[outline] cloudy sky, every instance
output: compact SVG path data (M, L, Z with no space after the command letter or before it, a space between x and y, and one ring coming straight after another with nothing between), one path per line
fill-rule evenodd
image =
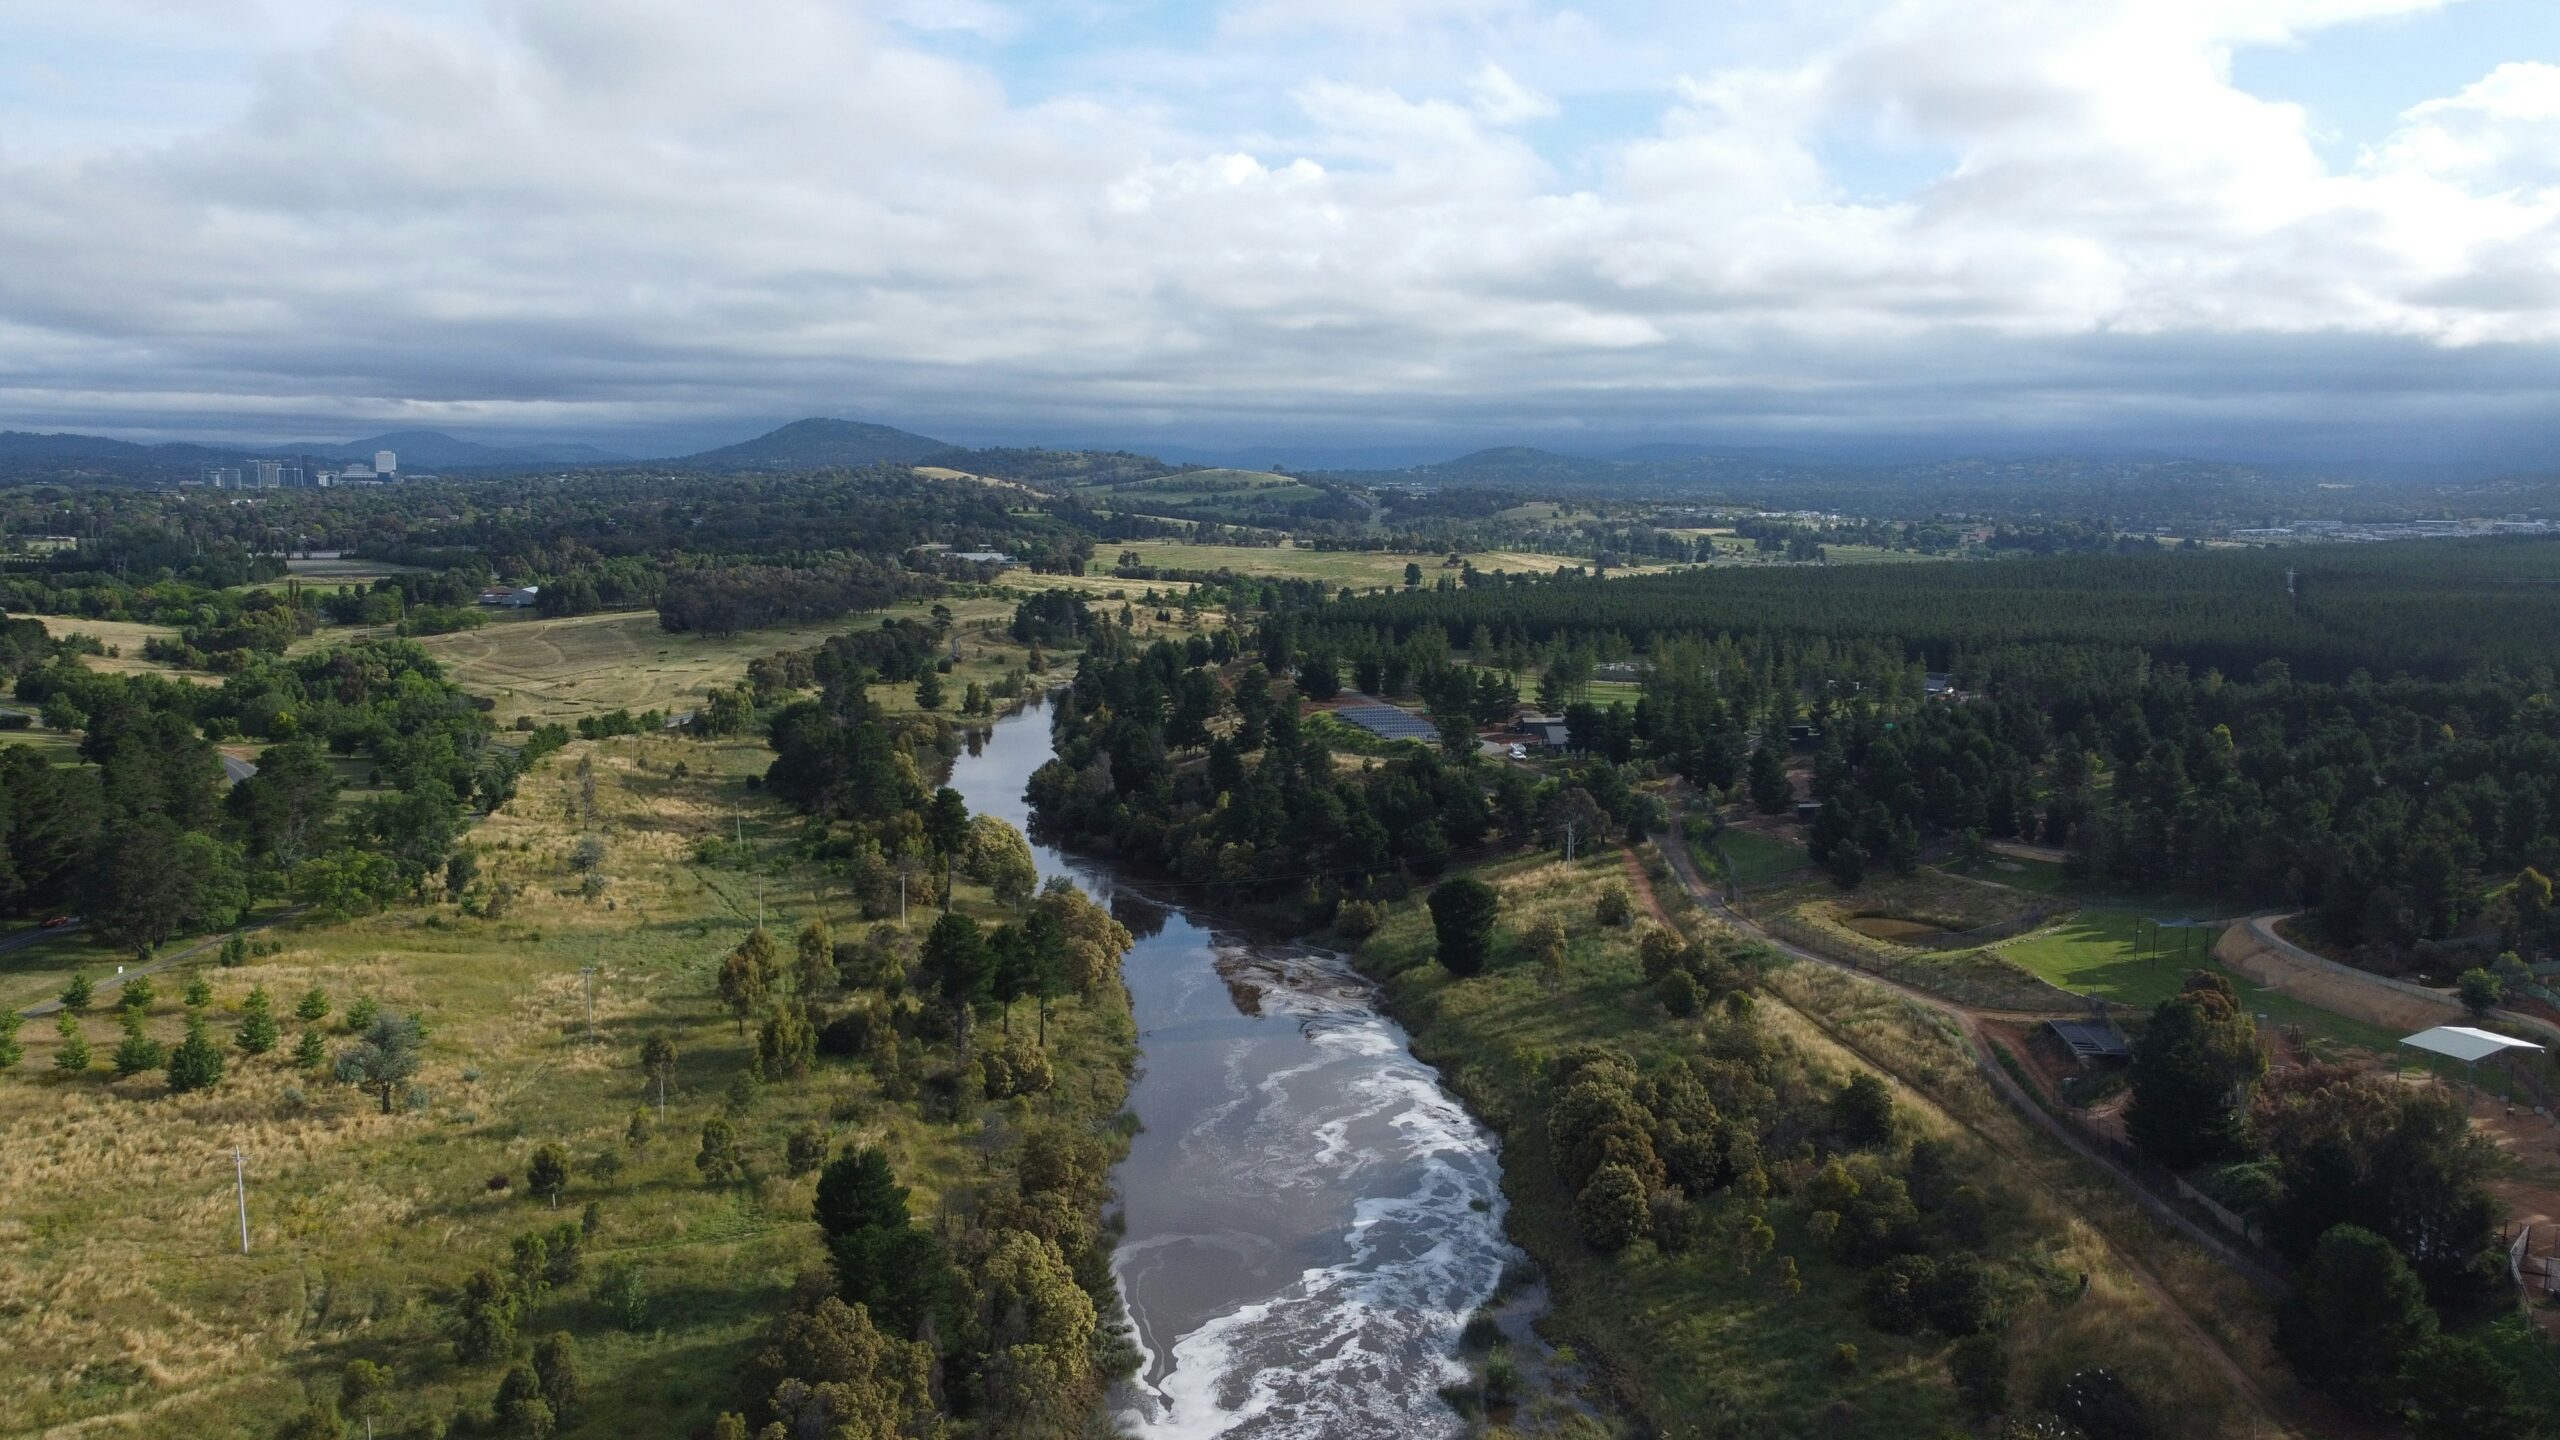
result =
M1429 453L1506 440L1598 451L1642 441L2041 448L2070 445L2407 464L2560 462L2560 5L2546 0L920 0L10 0L0 7L0 427L286 439L411 427L680 449L812 412L878 419L961 440Z

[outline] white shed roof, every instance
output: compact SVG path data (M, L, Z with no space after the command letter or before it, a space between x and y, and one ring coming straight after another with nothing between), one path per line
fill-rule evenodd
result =
M2514 1050L2541 1051L2543 1046L2471 1027L2450 1025L2437 1027L2403 1038L2401 1044L2467 1062L2474 1062L2501 1053Z

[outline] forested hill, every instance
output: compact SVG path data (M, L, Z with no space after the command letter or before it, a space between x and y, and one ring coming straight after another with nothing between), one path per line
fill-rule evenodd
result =
M913 463L953 448L945 442L884 425L827 418L811 418L797 421L747 441L686 457L674 464L699 468L804 470L815 467Z
M1660 577L1518 581L1354 599L1324 612L1333 625L1385 627L1401 637L1434 625L1462 644L1478 629L1534 642L1614 631L1635 646L1671 634L1766 634L1798 640L1897 639L1933 668L1948 668L1957 657L2013 645L2056 644L2140 649L2155 658L2244 676L2269 659L2283 661L2301 678L2341 680L2356 672L2451 678L2483 665L2528 671L2560 657L2560 541L2528 537L2277 551L2174 552L2157 555L2033 557L1961 566L1867 566L1699 569Z
M1681 504L1837 511L1876 518L1918 520L1960 513L2146 528L2158 525L2212 531L2306 519L2401 520L2519 512L2547 514L2560 506L2560 480L2548 474L2428 482L2361 478L2204 459L2059 455L2010 458L1971 457L1861 465L1770 448L1645 447L1602 458L1516 446L1487 449L1407 470L1327 472L1326 478L1359 486L1523 489L1547 496L1637 496Z

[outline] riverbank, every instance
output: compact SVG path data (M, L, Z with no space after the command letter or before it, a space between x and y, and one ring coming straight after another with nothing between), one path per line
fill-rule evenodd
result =
M1838 1140L1824 1133L1826 1099L1865 1066L1782 1006L1758 1005L1746 1019L1672 1016L1646 982L1639 954L1641 927L1600 924L1594 908L1611 886L1645 880L1613 849L1572 864L1538 854L1473 867L1504 900L1493 962L1482 975L1456 980L1434 963L1432 923L1420 896L1394 907L1357 959L1448 1087L1502 1137L1509 1234L1543 1266L1555 1305L1545 1329L1601 1369L1625 1412L1662 1434L1719 1434L1727 1424L1883 1440L1960 1429L1972 1416L1950 1373L1954 1343L1929 1329L1896 1334L1872 1324L1873 1261L1842 1254L1811 1195ZM2016 1413L2046 1405L2072 1378L2101 1363L2132 1388L2166 1434L2262 1434L2252 1409L2192 1362L2142 1286L2112 1261L2101 1238L2048 1195L2007 1185L2002 1160L1926 1099L1892 1085L1895 1142L1854 1162L1920 1191L1910 1145L1931 1146L1933 1170L1976 1188L1952 1213L1942 1192L1914 1218L1936 1256L1976 1255L2003 1329L1993 1354ZM1574 1138L1547 1132L1555 1058L1591 1045L1608 1045L1649 1075L1696 1060L1756 1064L1768 1082L1764 1201L1733 1184L1653 1215L1658 1234L1608 1255L1587 1244L1557 1146ZM1521 939L1540 920L1556 920L1566 936L1566 964L1551 990Z
M1169 1440L1232 1434L1266 1440L1461 1436L1468 1428L1442 1391L1472 1389L1468 1371L1456 1362L1462 1323L1493 1295L1517 1254L1503 1237L1498 1151L1490 1135L1442 1090L1346 960L1204 901L1203 890L1090 852L1062 852L1033 841L1040 874L1068 876L1106 902L1137 938L1120 971L1142 1036L1143 1062L1127 1101L1135 1133L1113 1177L1121 1236L1112 1260L1142 1361L1115 1401L1121 1433ZM952 782L976 812L1026 824L1025 781L1052 754L1048 716L1035 707L1001 721L955 764ZM1513 1295L1519 1314L1536 1303L1533 1291Z

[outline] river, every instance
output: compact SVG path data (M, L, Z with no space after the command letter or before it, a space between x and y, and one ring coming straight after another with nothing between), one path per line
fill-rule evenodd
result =
M1138 938L1123 967L1140 1039L1142 1062L1128 1102L1143 1127L1114 1177L1127 1224L1113 1263L1145 1361L1113 1398L1122 1426L1136 1436L1332 1440L1459 1435L1463 1424L1437 1392L1464 1374L1452 1359L1465 1318L1492 1295L1513 1250L1505 1239L1497 1144L1413 1056L1404 1033L1374 1009L1370 989L1338 955L1256 934L1190 903L1184 886L1127 876L1110 862L1033 843L1042 878L1063 873L1112 909ZM956 761L951 780L973 812L996 815L1029 832L1025 782L1052 753L1048 709L1038 703L1001 721Z

